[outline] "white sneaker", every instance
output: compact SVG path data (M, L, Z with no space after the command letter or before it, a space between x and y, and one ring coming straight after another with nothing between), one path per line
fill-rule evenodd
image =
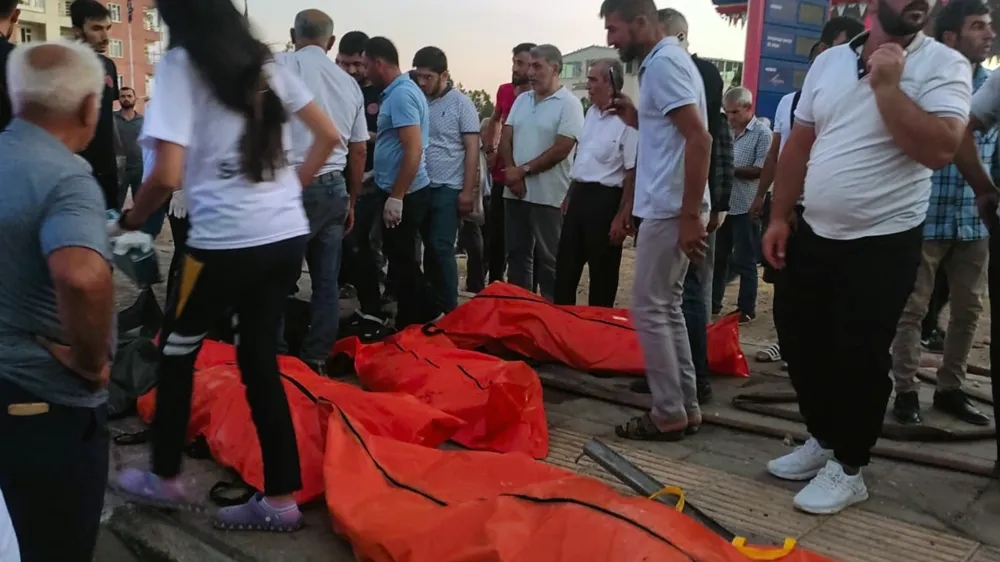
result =
M832 460L834 455L833 451L822 447L816 439L810 438L805 444L786 455L768 462L767 469L772 475L785 480L802 481L814 478L828 462Z
M795 507L807 513L819 515L835 514L850 506L867 500L869 496L860 471L855 475L847 475L840 464L831 460L810 483L795 496L794 501Z

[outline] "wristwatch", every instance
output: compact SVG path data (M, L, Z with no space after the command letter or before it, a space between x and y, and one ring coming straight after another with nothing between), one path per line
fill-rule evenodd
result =
M521 170L523 171L526 176L531 175L531 166L527 164L521 166Z

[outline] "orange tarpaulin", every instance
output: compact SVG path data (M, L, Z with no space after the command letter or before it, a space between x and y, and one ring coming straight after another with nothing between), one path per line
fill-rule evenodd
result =
M744 562L752 559L684 514L662 503L621 495L597 480L576 475L517 454L436 450L374 436L343 411L334 411L329 421L325 467L326 499L336 529L350 541L360 562L558 562L681 561ZM798 548L778 559L788 562L824 562L828 559Z
M411 327L380 342L364 345L356 338L348 338L338 343L334 351L352 355L359 380L366 389L381 392L399 392L409 394L434 407L465 421L466 425L451 438L456 442L472 449L502 452L521 452L536 458L544 458L548 452L548 435L540 382L535 372L521 361L508 362L490 355L459 349L445 335L426 335L417 327Z
M354 386L318 376L297 358L279 357L279 364L296 434L304 489L295 496L299 502L307 502L323 493L322 467L325 415L320 414L323 409L318 402L327 401L350 413L367 431L396 440L435 448L451 437L465 423L406 394L366 392ZM188 438L204 435L215 460L235 469L246 482L258 490L263 489L263 469L259 445L237 366L223 361L236 356L231 345L213 343L204 349L197 362L205 367L195 373ZM139 413L147 423L151 421L155 410L155 389L138 400Z
M504 283L494 283L434 324L462 349L484 348L494 352L505 349L539 361L561 363L582 371L598 371L636 375L644 374L644 359L626 310L581 306L558 306L526 290Z

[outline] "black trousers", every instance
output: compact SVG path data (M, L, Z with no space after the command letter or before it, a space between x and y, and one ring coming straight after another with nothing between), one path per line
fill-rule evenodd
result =
M505 220L505 207L503 203L503 195L505 188L504 182L494 181L490 196L491 204L488 213L487 225L488 231L488 262L489 282L504 281L506 269Z
M178 218L168 215L174 246L174 250L168 272L167 283L167 293L166 308L169 309L176 300L177 282L179 278L181 264L186 251L186 246L190 224L187 218Z
M191 406L194 364L206 333L226 314L233 312L233 326L237 341L237 359L262 453L266 495L283 495L293 493L302 487L296 440L287 400L278 370L275 328L282 319L288 293L300 273L307 237L302 236L266 245L241 249L208 251L188 248L181 266L178 300L167 312L161 340L162 357L157 374L159 382L154 420L152 425L153 472L169 479L179 474Z
M79 409L51 404L47 413L28 416L12 416L7 412L10 404L27 404L45 402L10 382L0 381L0 469L0 486L18 539L22 562L91 562L97 538L109 470L109 441L106 406Z
M781 335L782 354L789 366L789 374L798 397L800 411L812 436L833 449L837 460L849 466L864 466L870 463L870 451L880 436L887 405L893 386L889 376L891 365L890 348L899 318L914 285L921 258L922 226L901 233L853 240L833 240L820 237L804 221L800 221L796 235L790 239L786 251L786 265L779 298L775 302L775 320Z
M381 213L384 200L377 189L367 191L357 200L354 215L354 228L344 236L340 274L340 286L348 284L354 286L357 291L361 311L367 315L381 316L382 300L379 277L380 273L377 263L375 251L371 242L372 232L376 225L376 221L382 220Z
M989 295L992 303L994 296L1000 301L1000 234L993 234L990 239L990 254L988 270L988 279ZM991 342L990 353L992 392L993 404L1000 404L1000 364L1000 345L993 347ZM991 307L991 341L1000 341L1000 306ZM997 433L997 470L1000 471L1000 433Z
M416 246L416 239L431 240L430 220L432 189L426 188L405 195L402 222L394 228L383 228L383 250L388 261L390 270L395 273L398 304L395 326L399 331L412 324L422 324L433 320L441 311L437 298L422 270ZM380 217L383 206L388 197L387 193L381 193Z
M577 305L577 290L585 263L589 268L590 285L588 305L613 308L619 284L619 273L622 255L622 246L612 244L610 240L610 230L621 203L623 189L599 184L574 182L571 187L570 198L563 224L557 252L554 298L557 305Z
M472 293L477 293L483 290L486 285L487 262L486 260L489 255L488 236L487 224L480 225L467 221L462 221L458 236L458 245L465 250L467 257L467 273L465 290ZM484 203L487 205L486 211L488 215L488 203Z

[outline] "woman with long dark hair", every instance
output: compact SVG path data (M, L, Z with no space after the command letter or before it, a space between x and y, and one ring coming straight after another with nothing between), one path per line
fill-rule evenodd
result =
M224 315L231 312L237 340L237 358L261 448L266 489L244 505L220 510L214 524L220 529L292 532L301 526L301 515L292 495L301 485L297 446L287 401L278 372L276 333L288 292L300 273L309 226L301 201L302 186L310 183L339 140L340 135L299 80L274 63L267 47L252 36L246 22L229 0L159 0L157 4L175 46L167 51L156 68L156 101L148 112L140 142L156 149L154 169L141 190L132 210L123 214L120 223L124 230L138 229L182 185L191 223L174 304L170 307L161 336L162 359L158 372L159 385L152 429L152 472L128 469L119 476L116 487L133 501L169 508L190 506L177 479L190 411L194 362L208 330ZM289 115L294 114L311 130L314 140L304 164L296 171L285 162Z

